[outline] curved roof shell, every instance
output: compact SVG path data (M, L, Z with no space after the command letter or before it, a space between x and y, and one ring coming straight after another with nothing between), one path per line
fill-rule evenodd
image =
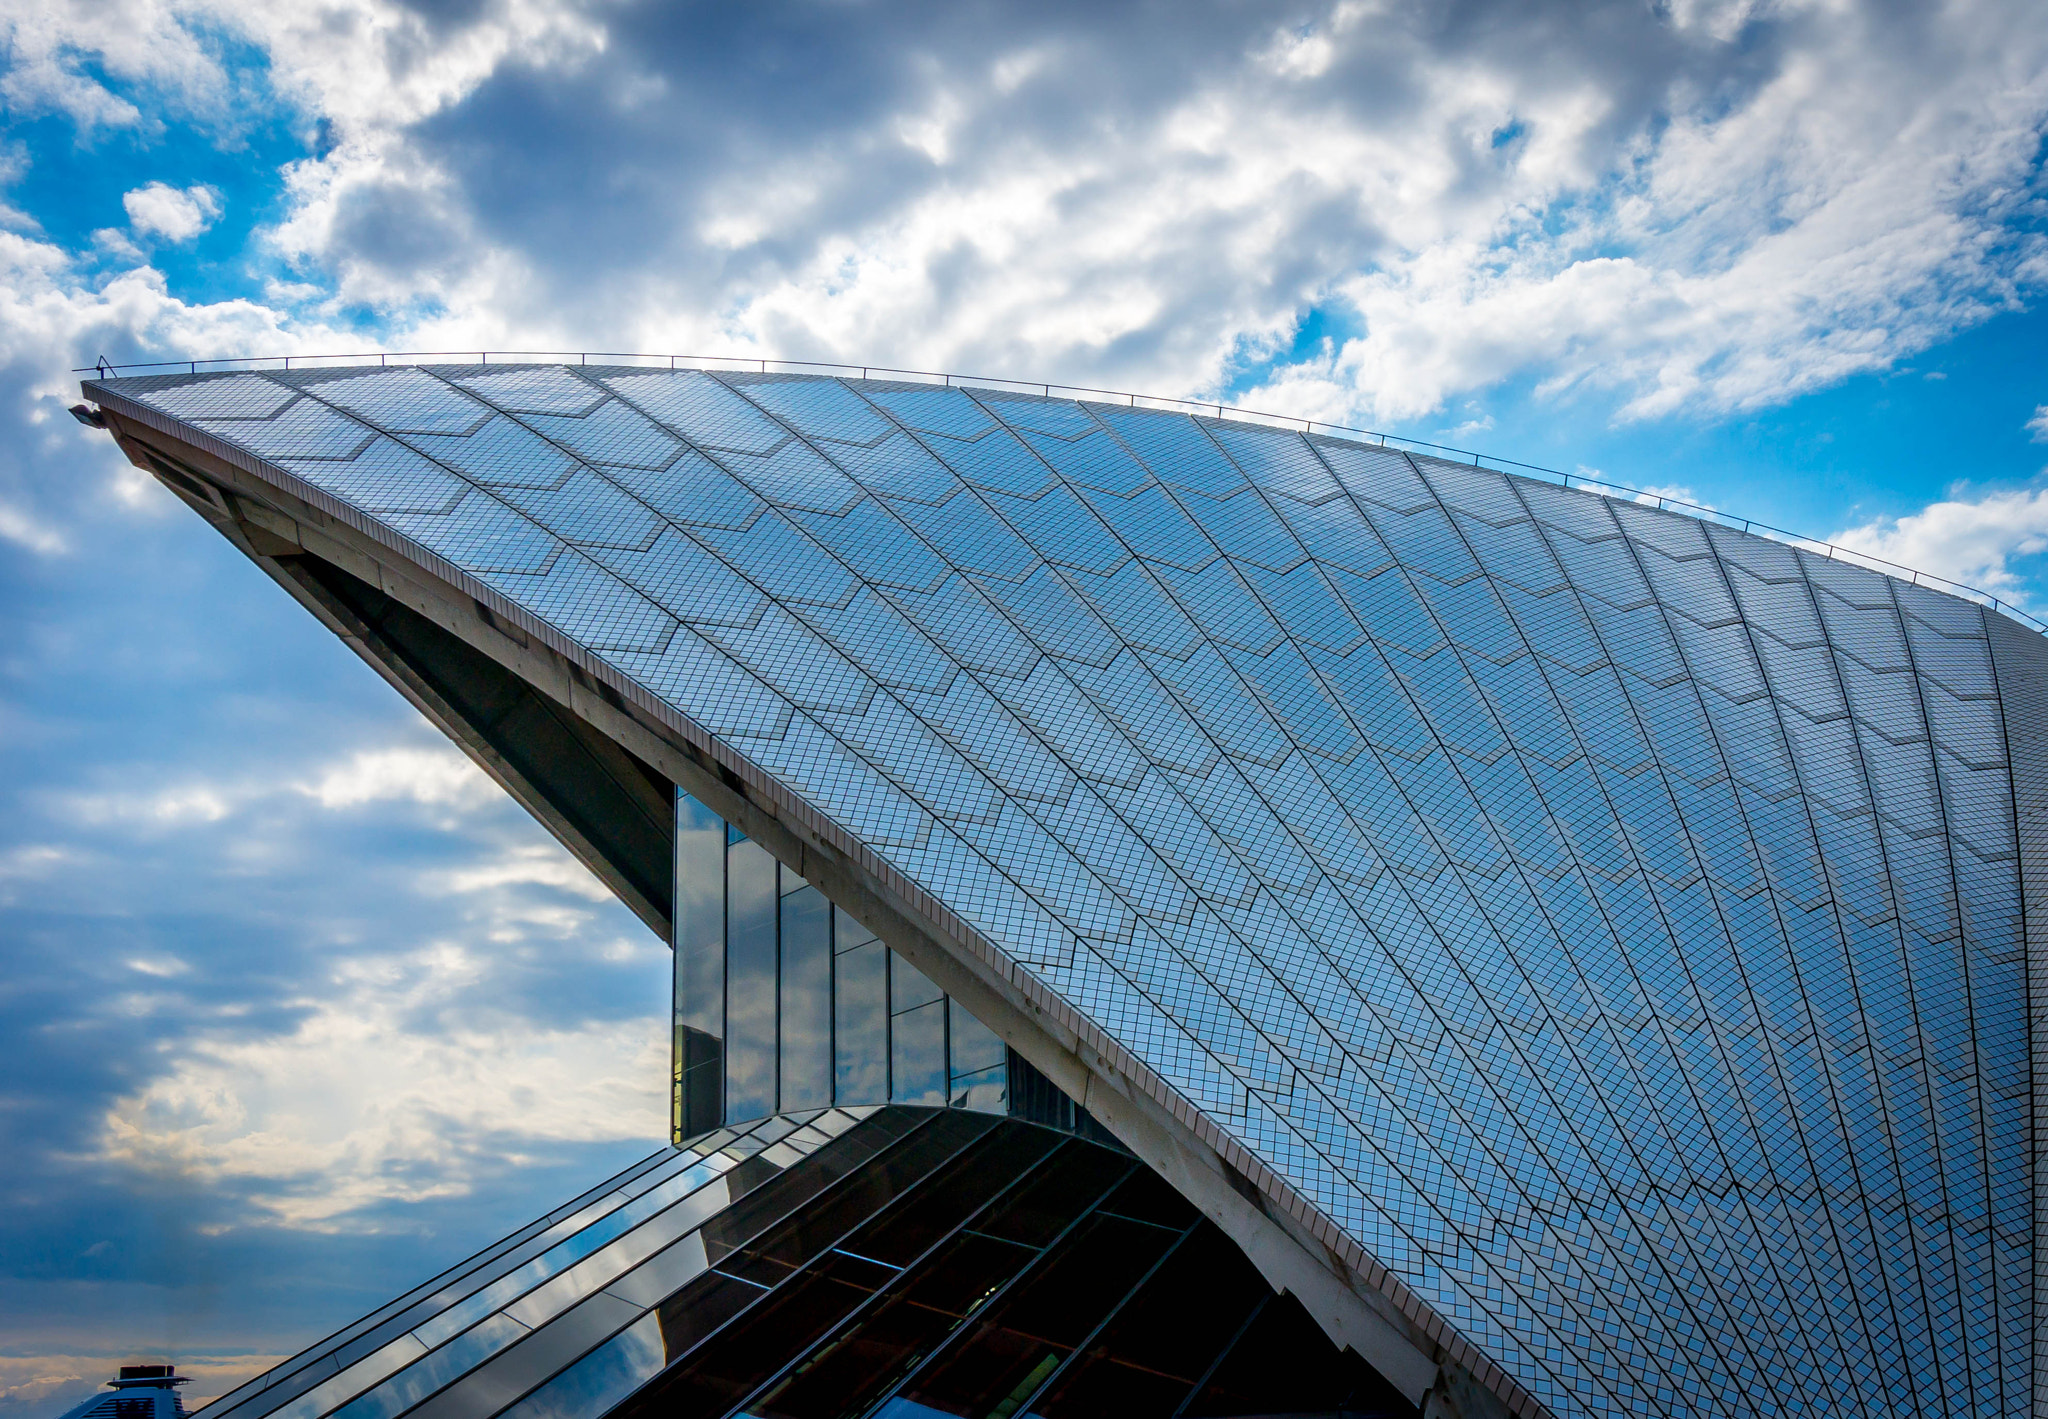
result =
M322 369L91 381L102 407L259 475L548 636L641 710L657 711L871 867L963 953L1116 1068L1518 1410L1559 1414L2019 1413L2032 1402L2034 1216L2026 906L2048 854L2021 826L2041 810L2048 645L1979 605L1722 526L1519 477L1246 422L960 387L664 369L530 365Z

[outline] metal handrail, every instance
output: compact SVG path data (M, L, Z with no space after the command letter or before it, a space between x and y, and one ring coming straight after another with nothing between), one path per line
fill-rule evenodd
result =
M597 352L446 350L218 358L115 364L106 360L70 372L109 378L131 371L182 369L195 374L202 368L255 369L343 363L390 365L460 360L486 366L493 356L516 363L618 361L650 364L654 367L749 366L764 374L772 367L853 373L864 380L880 374L953 385L1002 386L1042 393L1104 396L1137 407L1167 406L1247 421L1359 436L1390 446L1455 455L1473 466L1547 476L1566 486L1603 490L1684 514L1825 553L1827 557L1868 565L1911 581L1959 593L2021 620L2047 636L2048 621L1983 589L1854 549L1707 506L1606 480L1396 434L1254 410L1215 401L1199 401L1064 384L848 363L749 357Z

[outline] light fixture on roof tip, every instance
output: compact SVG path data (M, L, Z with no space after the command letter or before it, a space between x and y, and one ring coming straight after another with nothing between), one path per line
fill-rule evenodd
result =
M106 428L105 417L100 411L83 403L69 406L69 411L76 420L83 425L94 428Z

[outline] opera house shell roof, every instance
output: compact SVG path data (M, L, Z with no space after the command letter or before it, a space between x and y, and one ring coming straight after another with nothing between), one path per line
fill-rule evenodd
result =
M341 634L357 634L320 579L331 566L413 610L575 714L593 735L711 806L881 935L1277 1274L1336 1340L1453 1363L1508 1411L1525 1414L2019 1414L2034 1406L2036 1169L2029 966L2048 949L2048 643L1978 603L1713 521L1363 441L1236 418L950 384L638 366L495 364L270 369L88 380L85 391L121 442ZM492 745L487 724L384 667L658 930L678 908L652 848Z

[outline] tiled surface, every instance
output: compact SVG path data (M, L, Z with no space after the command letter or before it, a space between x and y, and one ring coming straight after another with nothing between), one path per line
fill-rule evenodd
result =
M2012 784L1984 614L1977 606L1767 541L1627 503L1322 437L1172 414L930 386L626 369L454 367L116 380L106 386L271 461L410 537L517 601L709 729L952 908L1239 1138L1556 1414L2016 1414L2030 1402L2032 1221L2025 962Z

